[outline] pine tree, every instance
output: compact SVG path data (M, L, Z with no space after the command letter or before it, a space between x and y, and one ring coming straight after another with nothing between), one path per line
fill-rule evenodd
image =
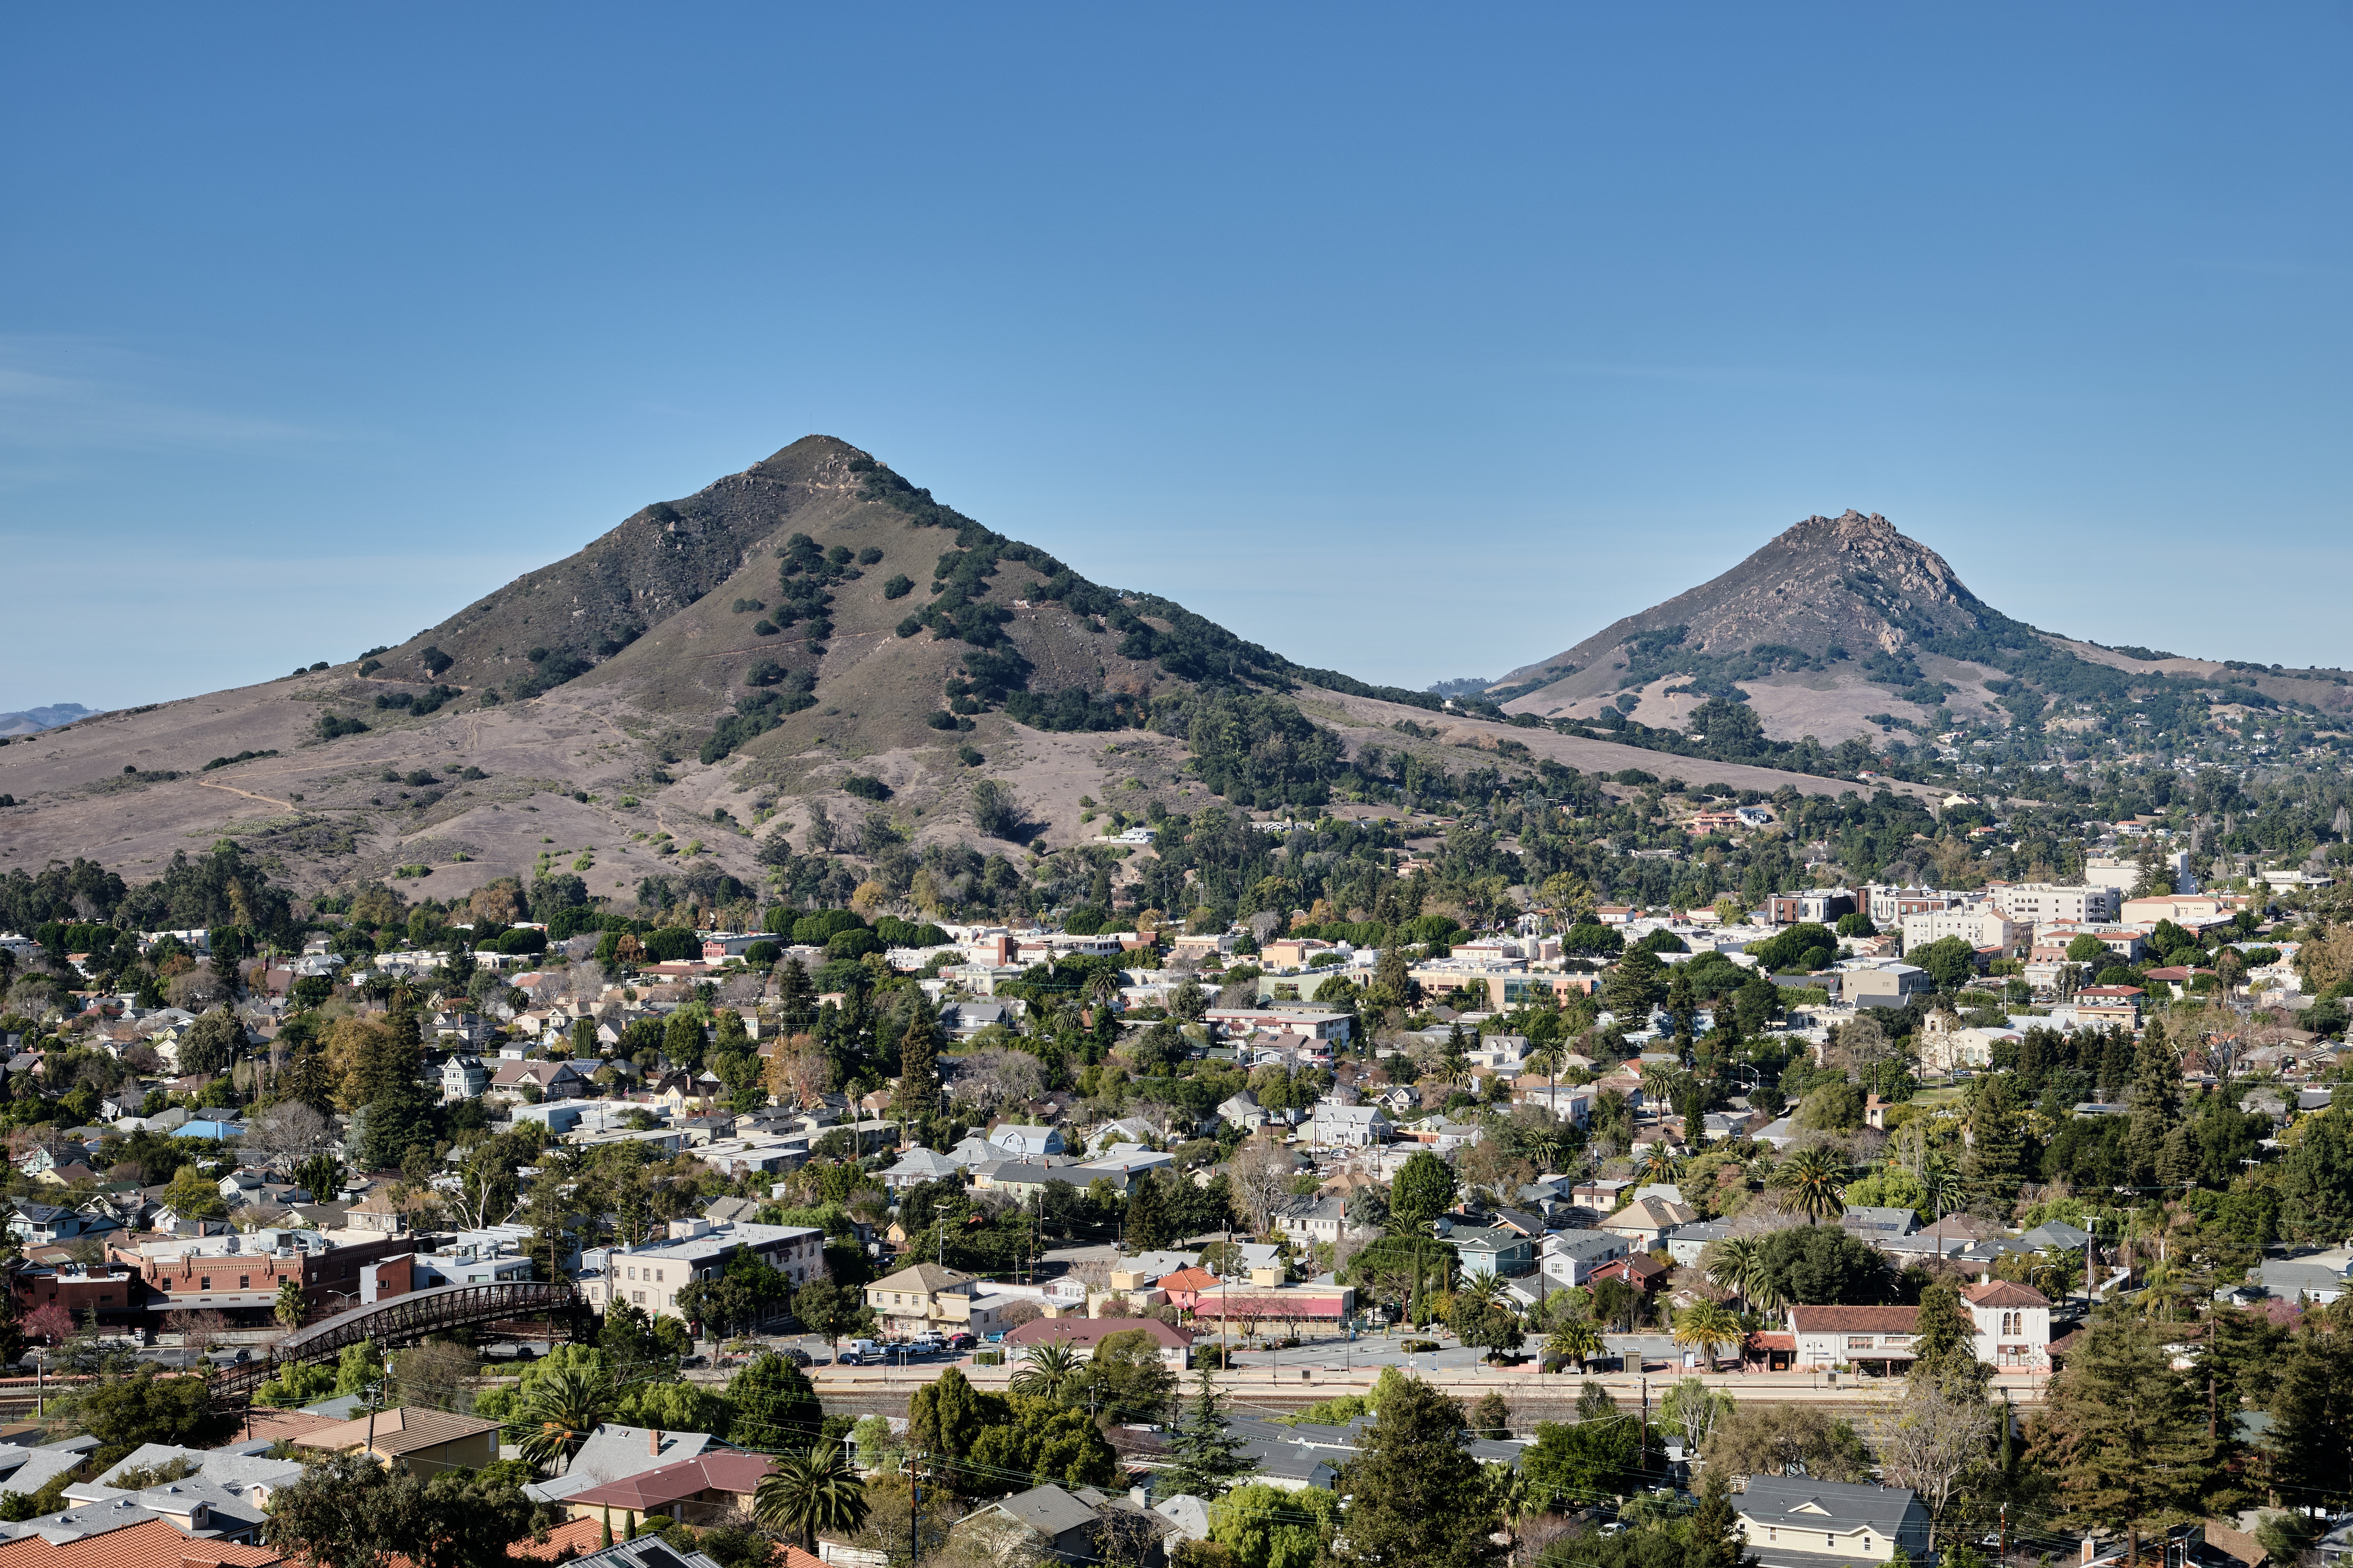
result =
M1141 1253L1157 1250L1175 1239L1166 1199L1160 1184L1150 1172L1140 1176L1127 1201L1124 1226L1124 1242L1128 1248Z
M1697 1007L1695 994L1687 964L1678 964L1672 967L1667 985L1664 1005L1673 1023L1672 1033L1679 1037L1690 1037L1694 1031Z
M1604 1001L1621 1026L1634 1028L1647 1026L1651 1010L1663 990L1660 971L1663 967L1653 952L1637 946L1627 952L1611 969L1603 987Z
M2304 1501L2340 1505L2353 1500L2353 1344L2343 1331L2325 1331L2314 1325L2297 1334L2291 1353L2274 1362L2277 1376L2268 1401L2273 1425L2265 1439L2263 1458L2274 1486Z
M1347 1517L1347 1556L1341 1560L1356 1568L1463 1568L1499 1561L1504 1550L1488 1539L1498 1524L1498 1513L1477 1462L1461 1446L1465 1421L1458 1403L1418 1378L1400 1378L1380 1400L1377 1417L1355 1456L1345 1465L1335 1490L1353 1498Z
M815 1019L816 1011L814 988L805 966L798 957L787 957L776 971L779 1013L788 1026L796 1029L807 1029Z
M2171 1352L2147 1321L2105 1310L2092 1321L2081 1347L2050 1384L2045 1411L2035 1429L2028 1458L2055 1479L2063 1506L2076 1527L2126 1533L2132 1560L2137 1561L2143 1531L2173 1520L2201 1517L2228 1500L2216 1494L2229 1480L2218 1462L2219 1443L2209 1436L2204 1392L2173 1367Z
M1978 1079L1978 1090L1968 1121L1969 1144L1964 1163L1964 1179L1973 1200L2000 1214L2007 1214L2022 1184L2025 1168L2022 1129L2010 1101L2007 1074Z
M936 1064L938 1026L926 999L921 999L912 1007L908 1023L901 1042L900 1080L893 1100L893 1108L903 1116L919 1119L936 1115L940 1103L940 1084Z
M1200 1369L1198 1394L1189 1404L1184 1419L1167 1434L1172 1462L1159 1473L1157 1490L1166 1496L1194 1495L1208 1502L1222 1495L1256 1469L1244 1441L1226 1430L1221 1404L1207 1366Z
M354 1100L365 1112L361 1124L360 1160L367 1169L397 1169L411 1148L433 1143L432 1099L420 1080L420 1035L412 996L405 990L395 996L387 1016L388 1029L375 1036L362 1053L355 1073Z
M1403 1006L1410 1000L1411 989L1400 932L1392 927L1384 939L1372 984L1366 989L1365 999L1368 1005L1384 1008Z
M2119 1027L2111 1027L2105 1031L2099 1061L2098 1084L2104 1099L2112 1103L2125 1094L2131 1070L2131 1039L2129 1032Z
M2179 1067L2165 1040L2161 1025L2152 1019L2137 1054L2125 1147L2130 1184L2146 1189L2158 1183L2158 1166L2168 1135L2179 1121Z
M1916 1312L1914 1342L1915 1371L1926 1373L1939 1384L1964 1378L1980 1395L1992 1369L1976 1359L1974 1321L1964 1308L1957 1287L1949 1282L1938 1282L1923 1289Z
M1745 1537L1736 1506L1732 1503L1729 1484L1721 1470L1711 1467L1703 1476L1700 1506L1690 1520L1683 1561L1684 1568L1757 1568L1757 1556L1745 1552Z

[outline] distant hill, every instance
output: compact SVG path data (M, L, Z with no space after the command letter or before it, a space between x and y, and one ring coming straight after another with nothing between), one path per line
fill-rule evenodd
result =
M1117 792L1131 813L1204 792L1192 727L1181 715L1150 736L1134 726L1166 700L1201 690L1317 691L1435 711L1440 700L1303 667L1155 594L1096 584L1043 550L983 527L845 441L812 435L690 496L644 506L568 557L519 577L403 643L248 688L107 714L38 749L0 748L0 793L24 804L0 815L0 864L33 866L87 854L137 881L185 845L227 832L269 858L299 887L428 871L437 899L505 874L531 879L571 867L598 896L627 898L648 875L762 880L750 832L775 820L859 822L881 800L920 842L974 836L1009 849L1092 836L1093 797ZM1331 769L1324 744L1288 761L1297 733L1251 760L1276 804L1302 772ZM975 786L990 778L1015 790L1020 817L975 809ZM1251 742L1219 732L1229 766Z
M2337 671L2288 672L2225 661L2183 659L2141 648L2109 650L2056 637L2013 619L1978 598L1936 552L1900 532L1884 516L1851 511L1803 519L1728 571L1661 604L1620 620L1560 653L1515 668L1484 694L1509 712L1554 719L1614 721L1613 713L1655 726L1680 726L1711 697L1746 702L1776 741L1812 734L1826 744L1882 732L1888 718L1929 726L1955 718L2033 719L2062 696L2097 701L2124 697L2133 673L2232 679L2275 700L2343 710L2348 695Z
M29 735L65 725L92 715L100 710L86 708L78 703L65 702L9 713L0 713L0 736Z

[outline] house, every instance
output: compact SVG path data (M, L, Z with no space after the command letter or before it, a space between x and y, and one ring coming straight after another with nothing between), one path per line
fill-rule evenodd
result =
M1018 1019L1010 1004L993 1001L969 1001L947 1004L940 1009L941 1027L958 1040L968 1040L992 1026L1009 1029L1018 1028Z
M1247 1133L1254 1131L1267 1121L1269 1116L1251 1092L1244 1089L1218 1106L1216 1114L1220 1121L1238 1127Z
M1115 1333L1144 1331L1158 1345L1159 1359L1174 1372L1187 1369L1195 1337L1190 1330L1144 1318L1056 1318L1034 1320L1007 1331L1003 1341L1012 1360L1024 1359L1033 1346L1054 1343L1068 1345L1083 1359L1091 1359L1100 1342Z
M766 1455L707 1450L699 1455L572 1493L561 1500L572 1518L603 1520L609 1513L617 1527L639 1528L657 1515L691 1523L711 1523L732 1515L750 1516L758 1483L770 1472L776 1461Z
M1874 1373L1901 1374L1912 1364L1916 1307L1792 1306L1788 1311L1790 1329L1796 1340L1796 1365L1799 1371L1855 1366Z
M925 1183L961 1177L962 1168L955 1160L919 1145L906 1152L895 1164L881 1173L881 1178L886 1191L895 1194Z
M1883 1236L1904 1237L1917 1228L1917 1215L1910 1208L1877 1206L1850 1207L1843 1209L1841 1220L1842 1228L1869 1241Z
M490 1085L491 1074L478 1057L452 1056L444 1062L441 1071L441 1089L445 1102L480 1098Z
M1626 1259L1633 1245L1624 1237L1602 1230L1575 1230L1549 1234L1540 1242L1537 1261L1540 1271L1558 1287L1580 1287L1588 1283L1597 1269Z
M1694 1222L1682 1226L1665 1235L1663 1242L1666 1250L1676 1264L1688 1267L1699 1263L1707 1245L1731 1234L1732 1228L1728 1222Z
M540 1100L580 1098L588 1092L589 1083L570 1060L523 1060L503 1059L491 1078L488 1089L510 1099L531 1099L535 1091Z
M293 1440L297 1447L330 1452L342 1451L364 1452L387 1464L398 1463L422 1481L454 1469L475 1469L498 1460L501 1422L427 1408L400 1406L321 1429Z
M951 1533L978 1540L990 1559L1010 1557L1018 1546L1044 1560L1074 1563L1098 1562L1097 1533L1102 1525L1094 1504L1050 1482L1002 1499L957 1521ZM1101 1498L1087 1488L1085 1496Z
M563 1475L530 1483L522 1489L524 1496L537 1503L558 1503L582 1491L700 1456L718 1440L706 1434L672 1432L606 1422L596 1426L575 1454Z
M874 1310L887 1337L906 1338L926 1329L963 1329L971 1317L972 1302L977 1294L976 1276L932 1263L916 1263L864 1287L865 1305Z
M1346 1226L1345 1201L1337 1195L1310 1196L1293 1195L1278 1202L1270 1212L1273 1228L1282 1235L1301 1245L1337 1242Z
M1734 1498L1743 1538L1763 1568L1820 1568L1830 1557L1861 1563L1890 1563L1899 1550L1914 1561L1925 1556L1929 1543L1929 1517L1926 1508L1909 1489L1831 1482L1809 1477L1757 1474Z
M1536 1243L1527 1236L1504 1227L1454 1225L1445 1228L1440 1237L1455 1250L1462 1275L1467 1279L1492 1275L1508 1279L1526 1274L1534 1268Z
M1035 1125L1006 1123L990 1130L987 1140L1012 1155L1027 1157L1065 1154L1069 1150L1059 1128Z
M1343 1106L1319 1100L1303 1130L1312 1145L1347 1148L1366 1148L1388 1142L1394 1128L1378 1104Z
M1603 1220L1600 1228L1627 1238L1646 1251L1661 1246L1666 1234L1698 1219L1697 1210L1681 1203L1659 1197L1647 1197L1630 1204Z

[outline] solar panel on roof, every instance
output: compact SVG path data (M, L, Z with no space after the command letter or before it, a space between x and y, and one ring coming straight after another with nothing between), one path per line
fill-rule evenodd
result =
M670 1551L659 1544L649 1544L638 1549L635 1554L645 1568L685 1568L685 1564Z

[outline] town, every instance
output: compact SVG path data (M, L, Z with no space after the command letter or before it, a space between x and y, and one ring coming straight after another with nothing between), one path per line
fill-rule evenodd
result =
M608 1551L692 1564L1088 1562L1271 1567L1335 1552L1386 1563L1922 1562L2327 1561L2353 1483L2340 1405L2353 1173L2333 1099L2353 945L2326 857L2264 852L2195 794L2112 818L1965 797L1775 795L1548 768L1513 795L1451 780L1450 816L1367 799L1268 810L1216 802L962 883L778 847L774 885L856 883L847 908L767 903L732 879L659 884L637 915L593 908L558 870L441 901L382 882L297 900L230 841L135 889L89 864L5 879L11 1342L19 1361L0 1467L0 1563L554 1561ZM1689 847L1669 862L1593 849L1628 830ZM1676 876L1664 903L1624 897L1663 866Z

